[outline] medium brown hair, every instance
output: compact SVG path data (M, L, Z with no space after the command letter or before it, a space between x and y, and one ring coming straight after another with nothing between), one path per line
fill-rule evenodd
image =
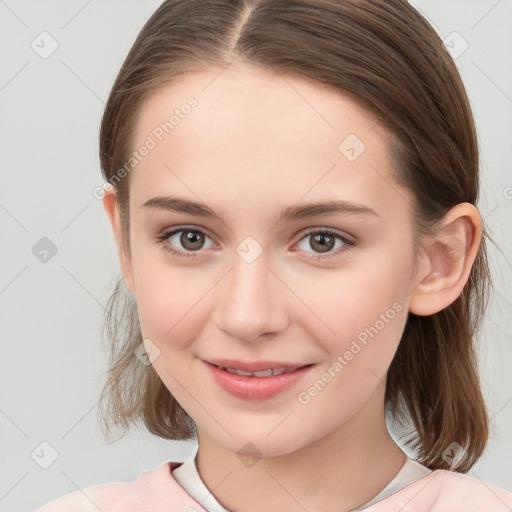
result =
M237 59L284 74L292 74L351 97L377 117L393 140L388 147L396 162L395 179L410 190L414 198L413 215L417 235L434 233L447 210L461 202L477 204L479 185L479 163L477 137L469 102L457 68L436 32L406 0L166 0L143 27L124 62L108 98L100 131L100 158L104 178L115 185L126 251L129 255L129 177L112 182L117 171L130 159L134 127L145 99L189 73L215 67L222 69ZM410 313L399 345L387 375L385 401L394 418L410 420L415 428L406 443L416 449L418 460L431 469L452 469L466 473L483 453L489 435L488 418L479 380L474 343L487 305L491 282L486 250L487 231L484 226L482 241L468 280L459 297L441 312L425 317ZM141 419L151 433L166 439L186 439L195 436L195 423L169 392L151 365L143 365L133 354L142 341L135 303L120 278L108 304L105 326L111 345L111 365L100 404L109 433L110 423L127 428ZM468 452L454 467L442 453L455 442Z

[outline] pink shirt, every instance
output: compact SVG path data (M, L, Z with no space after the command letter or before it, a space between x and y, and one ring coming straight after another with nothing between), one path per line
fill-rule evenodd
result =
M120 512L208 512L181 487L170 472L180 466L182 462L166 462L153 469L144 471L133 482L116 482L97 485L59 497L34 512ZM435 470L365 509L365 512L451 512L512 512L512 493L464 474L441 470Z

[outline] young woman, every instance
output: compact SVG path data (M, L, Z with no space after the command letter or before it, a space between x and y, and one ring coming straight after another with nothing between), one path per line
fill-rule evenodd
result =
M110 301L108 329L112 342L112 365L103 398L107 429L113 424L126 427L141 419L152 434L168 439L198 439L198 452L186 463L170 461L140 474L136 481L101 484L54 500L39 511L341 511L511 510L512 493L465 474L483 453L490 431L477 371L474 344L491 286L486 256L486 231L476 205L479 191L478 149L473 118L460 76L437 34L405 0L165 0L142 29L120 71L109 98L101 125L100 154L106 185L103 202L116 240L123 277ZM386 412L413 425L408 442L418 454L415 459L405 454L386 430Z

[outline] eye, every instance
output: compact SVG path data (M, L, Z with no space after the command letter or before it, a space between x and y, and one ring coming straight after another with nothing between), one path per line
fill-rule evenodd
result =
M311 231L302 238L298 245L301 250L308 252L308 247L313 249L313 255L307 257L314 259L323 259L332 257L338 255L348 249L347 248L356 244L346 236L330 230L317 230L315 231ZM339 250L332 251L337 248ZM306 241L309 237L309 242Z
M157 241L163 245L163 249L179 257L194 257L198 256L193 252L200 252L201 249L211 248L213 244L205 245L206 238L211 241L204 231L198 228L194 228L185 226L181 226L170 230L167 230L157 236Z
M157 236L157 243L162 244L163 249L178 257L197 257L202 249L207 249L214 246L210 238L202 229L184 226L180 226L175 228L167 230ZM347 250L350 246L354 246L355 242L350 239L346 236L328 229L318 230L308 232L301 240L298 245L300 250L310 254L309 258L319 260L334 257ZM308 247L314 250L309 252ZM309 238L309 243L305 242ZM210 239L210 244L206 243Z

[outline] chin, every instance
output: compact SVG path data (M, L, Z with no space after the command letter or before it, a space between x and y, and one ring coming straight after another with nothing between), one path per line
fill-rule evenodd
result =
M233 437L223 437L223 439L217 439L218 443L242 459L248 458L249 459L270 458L286 456L302 448L309 443L305 438L296 436L284 428L280 432L276 431L280 428L268 435L273 430L265 427L258 431L255 429L244 430L237 432L232 429L230 431Z

